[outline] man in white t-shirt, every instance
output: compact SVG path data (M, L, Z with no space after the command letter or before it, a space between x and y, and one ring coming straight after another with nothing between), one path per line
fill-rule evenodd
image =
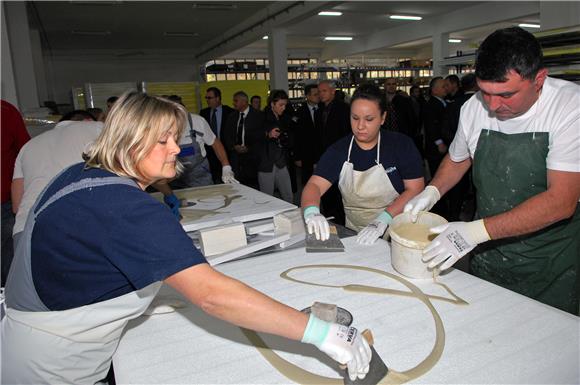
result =
M79 121L60 121L54 128L30 140L20 151L15 162L12 186L12 195L13 209L16 214L15 224L13 230L14 245L16 247L20 233L24 230L25 223L30 209L47 184L58 174L66 168L72 165L83 161L82 154L88 145L97 138L103 127L103 123L89 120Z
M439 234L424 251L424 259L431 267L448 268L473 249L471 269L475 275L512 290L574 314L579 314L578 266L580 262L580 123L580 86L569 82L547 77L547 70L543 67L541 47L533 35L517 27L499 30L488 36L478 49L475 72L480 91L462 107L458 130L449 150L430 185L420 194L409 202L405 208L416 221L419 210L428 210L459 181L472 164L477 195L477 220L472 222L454 222L431 230Z
M222 143L213 132L205 119L199 115L195 114L189 113L186 127L183 131L179 144L181 149L178 158L184 168L180 175L168 184L164 183L156 183L152 186L164 194L164 201L171 209L176 216L180 217L179 209L180 205L179 199L175 195L172 190L184 188L205 186L214 184L205 148L205 145L210 146L214 151L216 156L222 165L222 181L225 183L238 183L234 176L234 173L231 167L224 147ZM181 97L172 94L168 99L183 105Z

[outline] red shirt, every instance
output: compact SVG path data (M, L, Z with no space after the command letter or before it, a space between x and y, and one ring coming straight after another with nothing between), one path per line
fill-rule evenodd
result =
M27 131L22 118L18 110L8 102L1 100L0 128L1 138L1 204L10 200L10 195L11 183L13 175L15 161L19 151L26 142L31 139Z

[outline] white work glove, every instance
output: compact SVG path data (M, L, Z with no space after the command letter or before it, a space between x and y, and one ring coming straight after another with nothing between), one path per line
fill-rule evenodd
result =
M404 207L404 213L411 211L411 221L416 223L419 211L429 211L439 200L441 196L438 189L434 186L428 185L423 191L411 199Z
M382 237L392 220L392 216L387 212L383 210L377 218L359 232L357 238L357 243L365 245L370 245L375 243L378 238Z
M364 337L360 334L356 328L344 326L339 324L323 321L311 314L301 342L313 344L323 352L336 361L347 366L350 379L354 382L357 378L363 379L369 371L369 365L372 355L371 349Z
M234 184L239 183L239 181L235 179L235 176L230 165L226 165L222 167L222 179L223 183L228 184Z
M457 261L472 250L479 244L491 240L484 224L483 219L471 222L453 222L429 229L433 233L439 234L423 251L423 262L430 262L428 268L434 268L440 264L439 270L443 271L450 267Z
M320 212L318 207L314 206L310 206L304 209L303 215L307 228L309 234L315 233L316 239L324 241L329 239L330 235L330 230L328 222L324 216Z

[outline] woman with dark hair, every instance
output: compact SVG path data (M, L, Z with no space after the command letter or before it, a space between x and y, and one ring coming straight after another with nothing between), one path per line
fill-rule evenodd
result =
M258 178L260 191L273 196L276 187L279 191L282 199L290 203L294 202L290 175L288 169L289 152L292 145L292 137L289 131L289 123L287 119L287 115L284 114L289 100L287 93L282 90L272 90L269 99L268 105L265 109L265 138L262 146L259 166L258 171Z
M319 212L320 198L334 183L338 183L345 209L347 227L358 232L357 242L364 244L371 244L384 234L393 217L402 212L405 204L424 188L422 159L412 140L404 134L379 130L386 117L386 104L383 93L377 86L369 84L360 86L353 95L351 101L351 122L352 134L341 139L331 146L322 156L302 193L302 206L309 233L315 233L317 238L324 240L329 238L329 226L327 220Z

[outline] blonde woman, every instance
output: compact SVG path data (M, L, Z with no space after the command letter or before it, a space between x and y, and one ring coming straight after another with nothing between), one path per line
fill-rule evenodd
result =
M16 253L7 284L7 311L2 323L2 353L3 383L59 383L94 384L105 377L126 322L144 312L164 281L207 313L240 326L314 344L334 359L348 365L350 378L365 377L370 359L370 348L354 329L355 340L347 341L348 332L343 326L327 323L283 305L245 285L212 269L182 229L178 221L168 208L143 191L150 183L176 176L176 157L180 150L177 144L186 117L184 109L173 102L139 93L131 93L121 97L112 108L102 133L87 154L87 162L71 166L53 180L32 209Z

